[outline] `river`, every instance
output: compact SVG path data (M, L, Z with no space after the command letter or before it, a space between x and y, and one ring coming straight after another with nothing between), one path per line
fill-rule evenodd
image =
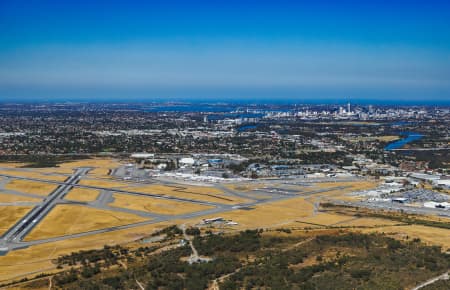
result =
M423 135L419 133L413 132L402 132L401 135L406 137L388 144L389 145L385 146L384 150L390 151L392 150L399 149L403 148L403 146L409 143L419 140L423 138Z

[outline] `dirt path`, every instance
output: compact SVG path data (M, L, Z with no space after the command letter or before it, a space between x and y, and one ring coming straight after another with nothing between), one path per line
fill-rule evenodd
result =
M213 280L211 286L208 287L208 290L220 290L219 286L219 282L222 282L227 278L237 273L242 269L240 267L233 272L222 276Z
M191 264L201 262L206 262L211 261L211 258L205 257L200 257L197 250L194 246L192 240L186 233L186 227L184 223L182 226L181 224L181 230L182 228L184 238L189 244L191 248L192 252L188 260L189 264Z
M138 286L141 290L145 290L145 288L136 278L135 280Z
M192 252L190 257L189 258L189 263L191 264L196 262L200 260L198 253L196 249L193 244L192 240L190 238L186 233L186 226L183 224L181 227L181 228L183 232L184 239L188 242L191 248Z

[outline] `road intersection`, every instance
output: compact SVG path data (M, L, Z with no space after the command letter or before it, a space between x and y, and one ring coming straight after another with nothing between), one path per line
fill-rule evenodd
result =
M229 204L178 197L160 194L144 193L136 191L125 190L118 188L111 188L96 186L82 185L78 182L88 173L91 168L84 167L75 169L74 173L64 181L56 181L43 179L10 175L11 174L0 174L0 177L9 180L17 179L49 183L58 185L58 187L38 204L0 237L0 254L4 255L10 251L35 245L59 241L120 230L133 228L166 221L188 219L231 211L240 208L249 208L261 204L315 194L323 193L328 191L345 189L347 187L339 186L325 189L300 192L286 192L263 189L259 191L270 198L255 198L255 194L243 192L237 192L219 184L213 186L222 191L230 197L241 198L248 200L248 202L237 204ZM72 234L38 240L24 241L24 239L47 215L57 204L69 204L80 205L100 209L129 213L144 217L149 219L144 221L125 225L115 226ZM209 209L176 215L160 214L144 211L122 208L108 205L114 200L113 193L117 193L129 195L191 203L210 206ZM98 190L101 192L96 200L91 202L81 202L64 199L65 195L74 187ZM23 195L21 193L14 191L7 191L5 193ZM3 182L0 187L4 186L6 182ZM32 193L30 196L35 197Z

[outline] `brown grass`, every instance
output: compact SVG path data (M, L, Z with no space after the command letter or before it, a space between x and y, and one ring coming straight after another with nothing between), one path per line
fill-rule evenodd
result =
M18 168L22 167L26 165L25 163L17 162L2 162L1 164L0 162L0 167L3 168Z
M359 181L339 182L329 182L319 183L315 184L315 187L322 188L330 188L342 186L348 186L349 188L342 190L348 192L362 190L371 189L377 186L378 182L373 181L369 181L363 180L365 181Z
M243 203L249 201L244 199L226 195L220 190L212 187L194 186L175 186L153 185L143 187L141 186L137 187L133 187L123 188L126 190L137 192L155 194L160 194L168 196L190 199L201 201L205 201L226 204L234 204Z
M39 195L46 196L57 188L57 185L42 182L23 180L11 180L5 187L5 189L17 191L19 192L35 194Z
M27 276L32 277L36 275L36 271L48 272L56 269L56 265L51 261L61 255L69 254L75 251L93 249L101 249L105 244L112 245L132 242L143 237L147 236L154 231L161 229L171 224L177 223L177 221L173 221L169 223L168 222L149 225L136 228L89 236L50 243L38 245L10 252L5 256L0 256L0 283L12 279L18 279Z
M269 228L280 227L295 220L306 217L312 214L313 206L302 198L295 198L293 199L287 200L264 204L255 206L254 209L248 210L240 209L229 212L206 216L201 218L210 218L220 216L226 219L232 220L238 223L238 225L232 228L240 230L250 228Z
M70 175L74 173L74 170L70 168L54 167L49 167L45 168L38 168L32 169L35 171L41 173L48 173L63 174Z
M403 226L389 226L373 229L368 229L363 232L380 232L388 234L394 237L404 239L407 235L410 239L415 238L419 238L423 241L429 244L442 246L445 250L450 249L450 230L446 229L415 225L407 225Z
M38 198L37 198L22 196L11 194L3 194L0 190L0 203L4 203L21 202L38 202L42 200Z
M230 184L224 185L228 188L232 190L246 192L251 191L263 188L269 185L266 184L256 183L237 183L235 184Z
M89 173L89 175L98 176L103 176L107 175L110 169L113 169L119 166L120 166L120 164L117 160L105 158L96 158L92 159L88 159L65 163L60 166L63 168L67 168L90 167L94 167Z
M139 222L149 220L132 214L95 209L87 207L74 205L57 205L45 218L39 225L35 227L31 233L26 238L26 240L36 240L60 236L88 231Z
M27 171L11 170L0 170L0 174L10 175L19 177L23 177L41 179L53 181L63 181L68 178L66 177L68 176L58 175L50 175L42 174L38 172Z
M85 188L73 188L73 189L69 191L65 198L66 199L77 201L86 202L95 201L99 194L98 190L89 189Z
M359 227L375 227L392 226L398 224L398 222L386 219L376 218L360 218L356 219L352 219L347 222L342 222L344 223L339 224L340 226Z
M79 182L80 185L84 185L97 187L112 188L122 188L128 186L129 186L129 184L116 182L112 181L105 180L99 179L84 179Z
M133 196L121 194L114 194L114 202L108 205L112 206L119 207L148 212L160 214L175 215L189 213L210 209L213 207L191 203L174 201L147 197L143 197Z
M2 234L12 226L30 210L32 209L32 207L26 206L0 206L0 235Z

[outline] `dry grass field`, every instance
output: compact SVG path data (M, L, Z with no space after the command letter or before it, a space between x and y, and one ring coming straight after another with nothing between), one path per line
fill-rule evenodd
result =
M249 183L241 182L243 183L228 184L224 185L228 188L232 190L245 192L252 191L257 189L261 189L270 185L263 183Z
M313 210L313 205L308 202L303 198L295 198L293 199L264 204L256 206L252 209L240 209L229 212L206 216L201 218L211 218L219 216L238 223L238 225L233 227L234 229L241 230L251 228L269 228L280 227L285 224L295 221L300 218L304 218L312 214Z
M98 176L104 176L108 174L109 170L113 169L119 166L120 166L120 164L117 160L105 158L101 159L102 158L95 158L93 159L88 159L71 162L65 163L60 165L61 168L67 168L71 169L81 167L93 167L93 168L89 173L89 175Z
M400 137L398 136L392 135L394 136L388 135L386 136L379 136L375 138L379 141L386 142L390 142L400 139Z
M182 202L146 197L133 196L122 194L114 194L114 202L109 204L111 206L143 211L159 214L175 215L188 213L195 212L212 208L212 207L191 203Z
M384 232L400 238L405 236L418 237L429 243L450 247L449 230L418 226L398 226L396 222L379 218L356 218L351 215L333 213L315 212L313 203L328 199L346 199L349 192L363 190L376 187L377 183L370 181L340 182L319 183L307 188L298 188L307 191L331 188L339 186L349 186L349 188L321 193L308 197L301 197L259 205L250 210L242 209L184 220L177 220L134 228L44 244L11 252L4 256L0 256L0 282L20 278L26 275L33 276L37 273L55 271L55 265L50 261L60 255L75 251L100 248L107 244L111 245L125 243L137 244L136 240L150 234L155 230L171 225L184 223L193 225L204 218L221 217L237 222L238 226L225 226L224 229L232 231L253 228L275 228L289 227L301 229L310 228L309 232L327 231L327 226L346 227L353 227L357 230L369 232L377 231ZM61 167L39 169L35 172L15 173L20 176L36 177L46 179L64 177L55 175L49 176L43 173L72 173L72 169L78 167L95 167L80 184L110 188L118 188L138 192L155 194L228 204L237 204L249 201L239 198L231 197L214 187L189 185L183 186L149 185L133 186L129 183L111 180L106 175L109 170L118 166L118 161L111 159L91 159L62 164ZM112 211L96 209L78 205L58 205L49 214L26 238L27 241L36 240L149 220L136 215ZM150 212L158 214L176 215L204 210L210 207L195 204L115 193L111 206ZM32 181L12 180L5 189L47 196L57 185ZM6 230L32 207L9 206L0 208L0 233ZM65 198L76 201L94 201L98 196L99 190L73 188ZM266 186L270 186L270 182L250 183L226 184L229 189L246 192ZM0 202L29 201L39 201L39 199L4 194L0 192ZM10 169L16 164L8 164Z
M347 221L339 224L339 226L354 227L368 227L368 228L372 227L376 227L393 226L399 224L398 222L386 219L376 218L367 218L363 217L363 218L350 219Z
M115 226L130 224L140 222L148 219L143 218L132 214L103 210L74 205L57 205L44 219L39 225L35 227L32 231L26 238L28 241L48 238L83 232Z
M22 180L11 180L5 187L5 189L10 190L12 190L25 193L29 193L39 195L46 196L57 188L57 185L48 183L34 181Z
M10 175L19 177L23 177L40 179L54 181L61 181L61 182L67 179L67 176L62 175L42 174L38 172L27 171L15 170L0 170L0 174Z
M80 185L84 185L97 187L112 188L123 188L129 186L129 184L125 183L121 183L107 180L97 179L84 179L79 182Z
M315 187L323 189L326 188L332 188L334 187L345 186L349 188L342 190L348 192L370 189L371 189L377 186L379 182L373 181L369 181L363 180L361 181L341 182L324 182L315 184Z
M169 196L176 197L201 201L214 202L224 204L236 204L248 202L248 200L246 199L226 195L225 193L218 189L212 187L200 186L176 186L154 185L145 186L123 188L126 190L144 193L155 194L159 194Z
M350 215L330 213L326 213L318 211L314 211L314 203L320 203L318 196L324 199L345 197L347 193L357 190L367 189L377 185L373 182L351 182L339 183L320 183L308 189L306 191L331 188L339 186L349 186L349 188L342 190L332 190L309 197L302 197L255 206L253 210L237 210L220 214L221 217L232 220L240 224L235 229L258 228L275 228L285 226L296 228L311 228L338 227L364 227L391 226L397 223L388 220L373 218L356 218Z
M51 261L61 255L65 255L75 251L93 249L101 249L105 245L111 245L129 243L146 236L157 230L161 229L171 224L180 223L180 221L174 221L169 223L161 223L143 226L142 227L95 235L61 241L39 245L11 252L4 256L0 256L0 282L4 282L13 279L19 279L27 275L32 277L41 272L48 272L56 269L56 265Z
M25 163L17 162L0 162L0 168L18 168L22 167L26 165Z
M366 137L362 136L353 138L342 138L352 142L360 142L358 141L369 142L377 141L386 142L391 142L400 139L400 137L395 135L387 135L383 136L376 136Z
M58 167L47 167L45 168L33 168L33 171L38 172L44 174L48 173L52 174L56 174L69 175L73 174L74 170L70 168Z
M32 208L33 207L25 206L0 206L0 235L1 235L12 226Z
M356 182L337 182L323 183L319 183L314 186L314 189L331 189L335 187L344 186L348 188L340 190L334 190L328 191L323 194L319 194L316 196L323 196L329 199L336 199L340 200L353 201L360 198L356 196L349 195L349 193L354 192L366 190L376 188L379 182L373 181L358 181Z
M23 202L38 202L42 200L38 198L37 198L22 196L10 194L2 193L0 189L0 203L4 203Z
M69 191L69 192L65 197L65 199L76 201L87 202L95 201L99 194L98 190L89 189L85 188L74 188Z
M437 245L442 246L444 250L450 250L450 230L447 229L430 227L417 225L407 225L403 226L389 226L372 229L365 229L364 232L376 232L385 233L390 235L396 238L403 239L407 239L420 238L424 242L431 245Z
M302 226L309 227L308 223L309 224L315 224L323 226L334 226L350 220L352 219L351 217L344 215L335 214L323 213L317 213L316 215L312 215L308 217L303 218L299 218L295 221L298 223Z

